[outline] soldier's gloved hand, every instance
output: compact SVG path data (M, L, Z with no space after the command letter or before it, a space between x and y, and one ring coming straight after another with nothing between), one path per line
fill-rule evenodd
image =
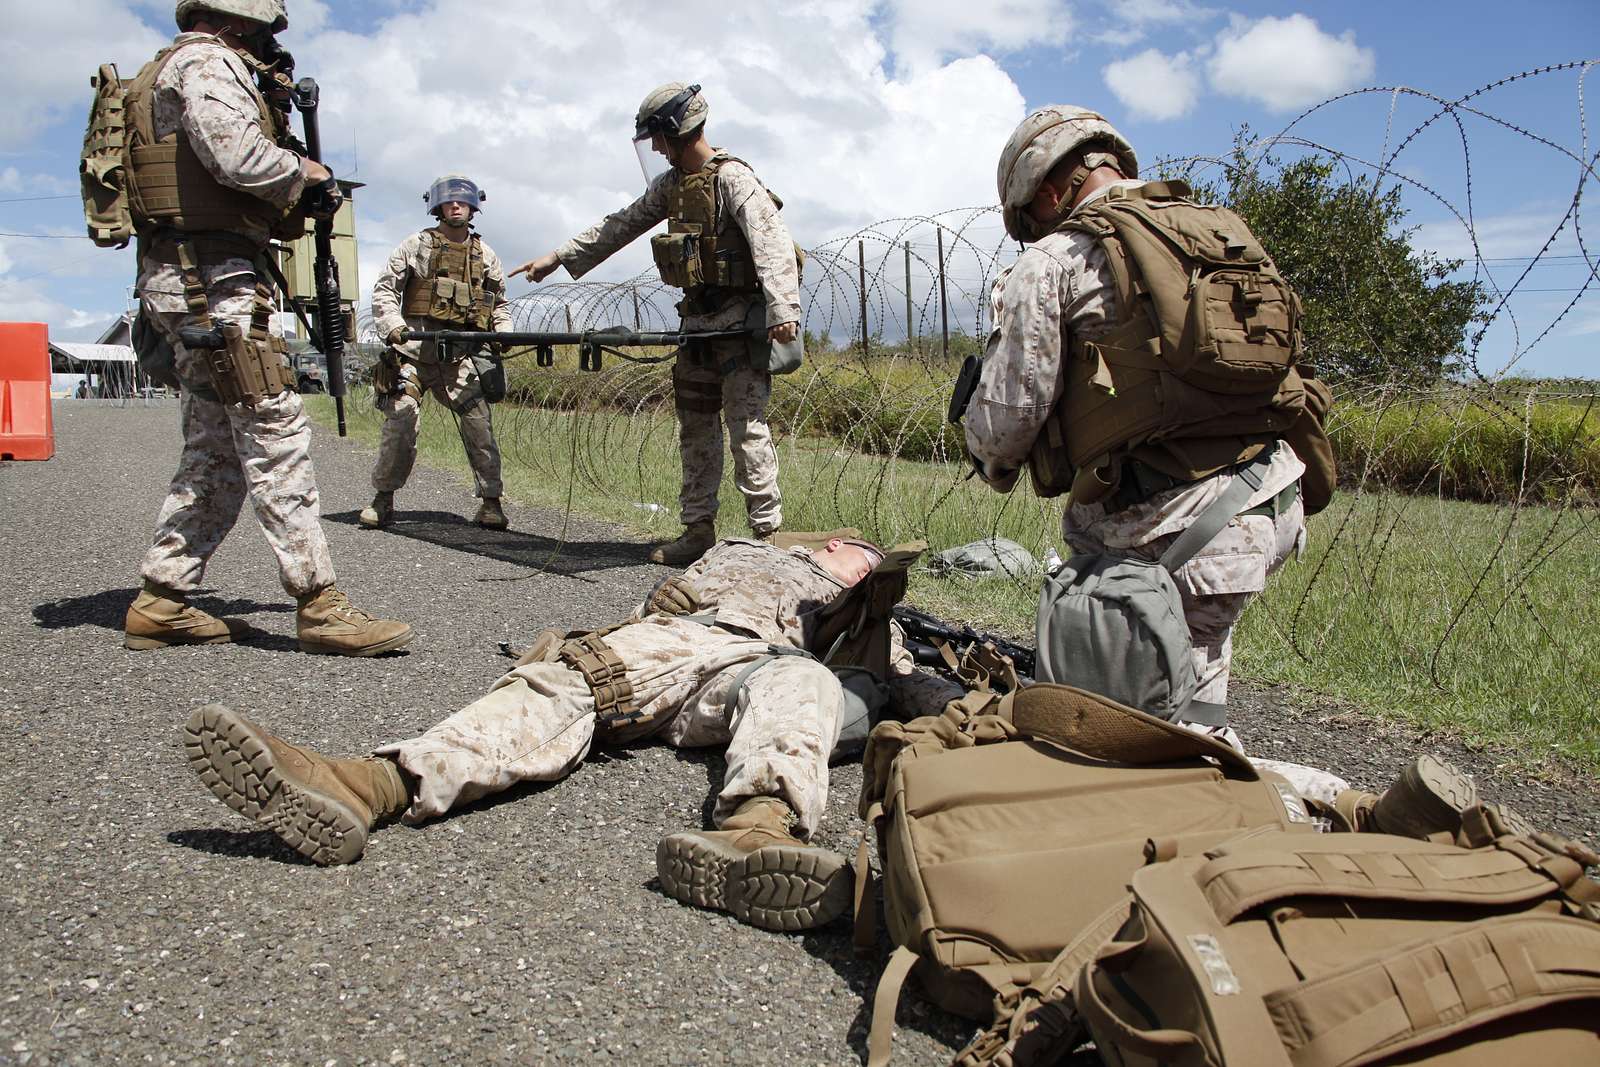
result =
M386 335L386 342L391 346L399 346L404 344L408 339L410 332L410 327L403 325L394 328Z
M698 597L693 589L680 578L672 577L663 581L651 594L647 602L647 614L685 615L694 614L701 606Z

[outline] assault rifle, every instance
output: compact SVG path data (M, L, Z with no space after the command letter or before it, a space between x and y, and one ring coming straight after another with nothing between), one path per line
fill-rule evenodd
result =
M328 215L315 219L313 271L318 312L317 328L312 337L313 344L325 355L327 366L327 388L335 403L338 436L347 436L344 400L346 393L343 359L345 343L345 321L341 304L338 265L332 250L332 209L336 209L340 197L336 181L331 175L325 182L306 191L307 201L315 212ZM295 83L292 93L293 106L301 113L308 159L322 163L318 116L319 88L314 78L306 77Z
M908 637L908 648L918 663L939 668L954 667L941 651L941 646L948 646L953 650L961 645L976 648L992 647L999 655L1010 660L1017 673L1032 678L1035 668L1035 651L999 636L981 633L964 624L955 625L947 623L930 614L905 605L898 605L893 608L893 617Z

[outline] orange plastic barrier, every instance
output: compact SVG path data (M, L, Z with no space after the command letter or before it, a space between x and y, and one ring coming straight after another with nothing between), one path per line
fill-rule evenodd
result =
M53 428L50 393L50 366L47 325L40 323L0 323L0 459L29 460L49 460L54 454Z

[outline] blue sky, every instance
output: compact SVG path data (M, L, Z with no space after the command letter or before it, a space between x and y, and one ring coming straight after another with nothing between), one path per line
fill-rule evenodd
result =
M1600 17L1593 4L1202 4L1178 0L949 2L839 0L775 3L513 3L491 8L431 0L291 1L287 44L324 87L324 129L336 169L368 182L359 199L363 289L392 244L423 223L419 191L442 169L470 172L491 192L481 229L510 263L533 257L638 192L627 127L638 98L655 82L681 77L704 82L712 104L712 137L750 160L787 202L786 214L802 245L817 245L879 219L992 202L995 154L1025 109L1057 101L1098 107L1136 144L1142 158L1225 154L1240 124L1263 136L1283 131L1308 104L1355 87L1404 85L1451 100L1508 74L1600 55ZM0 254L0 318L44 318L58 339L90 337L126 306L133 267L129 254L98 250L83 240L75 174L90 72L110 60L129 76L171 32L171 3L70 0L45 8L29 0L0 0L8 35L0 45L0 88L11 114L0 118L0 234ZM1470 260L1474 231L1493 280L1507 289L1554 231L1578 191L1585 133L1578 118L1579 71L1525 78L1472 100L1484 113L1435 123L1394 160L1394 169L1467 214L1470 166L1472 232L1429 196L1409 187L1405 198L1423 245ZM1483 343L1483 370L1600 377L1600 298L1591 293L1547 331L1591 271L1568 224ZM1438 109L1419 98L1373 92L1328 105L1295 125L1292 134L1355 156L1374 160ZM647 252L635 248L604 270L622 278L642 268ZM1583 233L1599 232L1590 206L1577 213ZM1599 193L1591 176L1583 192L1591 205ZM1554 143L1545 146L1496 119Z

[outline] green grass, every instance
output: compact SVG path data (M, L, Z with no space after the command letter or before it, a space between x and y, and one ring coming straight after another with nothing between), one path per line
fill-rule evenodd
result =
M1593 508L1506 507L1382 491L1343 494L1310 524L1309 552L1285 567L1247 612L1236 635L1235 674L1322 694L1363 709L1503 748L1510 762L1600 771L1600 726L1591 695L1600 690L1600 526ZM648 536L675 536L679 469L674 418L661 403L664 383L660 369L629 369L553 399L565 411L500 405L495 412L509 498L618 521ZM909 460L863 450L885 433L881 424L865 417L832 436L785 436L778 442L786 527L793 530L856 526L884 543L924 538L937 549L991 535L1010 537L1040 556L1059 544L1060 502L1039 500L1025 487L1003 496L970 479L957 459ZM1031 635L1038 579L947 580L915 573L909 600L940 614L1014 636ZM419 444L423 462L467 475L468 469L449 413L429 402ZM351 435L375 445L380 419L361 396L349 400ZM720 533L735 536L746 529L729 468L721 496ZM943 402L942 394L901 390L893 399L909 411ZM326 426L332 403L311 397L309 408ZM832 387L837 374L816 380L817 389ZM635 503L663 504L664 511L646 512Z

